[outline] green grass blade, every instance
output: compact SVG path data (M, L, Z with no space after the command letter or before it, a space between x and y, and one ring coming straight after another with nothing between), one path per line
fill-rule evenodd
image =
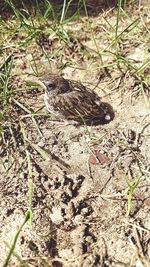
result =
M19 235L21 232L24 226L29 219L30 218L30 214L28 211L27 213L22 224L17 232L15 238L14 236L14 240L9 252L9 253L4 263L3 267L7 267L10 259L13 253L18 239Z
M40 147L38 145L31 143L30 142L31 147L35 149L41 156L44 160L49 160L50 159L49 154Z

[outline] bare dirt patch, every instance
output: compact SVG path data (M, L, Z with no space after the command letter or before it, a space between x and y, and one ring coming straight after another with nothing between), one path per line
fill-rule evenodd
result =
M84 17L83 21L76 22L76 28L71 31L73 23L67 24L66 29L79 38L71 38L67 45L63 45L59 39L47 39L47 35L41 36L37 42L19 50L15 51L14 66L10 82L12 90L12 96L9 100L8 117L1 140L1 152L0 209L0 222L1 226L0 237L1 265L3 264L16 232L24 220L24 215L28 208L29 189L29 177L33 180L33 192L32 196L33 218L32 225L26 224L20 234L15 250L15 254L10 261L9 266L56 266L60 267L111 266L119 267L124 266L148 266L148 257L150 256L149 241L150 222L149 218L150 194L149 186L150 160L150 141L149 134L150 130L149 115L150 108L148 98L149 88L146 87L144 93L140 89L140 81L128 70L123 74L113 61L110 54L105 53L103 57L103 63L114 64L113 68L100 69L100 58L94 51L94 45L89 35L88 28L83 28L87 23ZM64 77L80 81L98 93L102 100L111 104L115 112L115 119L107 125L76 127L72 125L66 126L52 123L52 118L43 105L43 92L41 88L27 86L25 81L35 75L33 71L38 66L38 73L58 72L62 68ZM137 58L143 49L147 50L147 39L141 47L141 41L136 33L135 37L131 36L123 43L126 56ZM127 201L129 193L128 180L132 185L139 177L139 182L132 199L131 210ZM93 29L100 37L104 31L99 17L94 17L92 21ZM98 38L97 43L102 48L110 40L103 38ZM26 149L32 163L32 173L30 177ZM110 11L107 16L111 21L116 18L114 12ZM142 53L138 60L142 63L144 55ZM50 51L51 68L47 56ZM33 119L31 115L34 111L38 114ZM135 18L138 12L135 8Z

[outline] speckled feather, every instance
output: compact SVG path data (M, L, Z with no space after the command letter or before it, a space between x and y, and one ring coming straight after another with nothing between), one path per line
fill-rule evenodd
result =
M67 80L60 76L50 75L39 79L41 83L45 89L45 96L44 98L46 107L49 111L66 120L70 121L74 121L80 123L96 123L94 122L104 123L110 121L113 113L111 108L109 104L101 102L99 96L94 92L88 89L80 83L71 80Z

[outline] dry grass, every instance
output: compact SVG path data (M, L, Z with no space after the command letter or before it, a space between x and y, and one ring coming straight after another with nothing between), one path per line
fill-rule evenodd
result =
M11 258L13 254L17 257L20 266L37 266L32 263L22 259L14 253L15 246L22 227L26 224L29 218L32 224L33 208L33 182L35 158L35 152L45 161L51 158L51 154L30 140L28 136L28 118L42 140L41 121L50 116L40 105L36 104L36 99L42 95L41 91L34 83L26 82L33 76L39 76L46 73L57 73L62 74L71 79L79 80L93 89L98 90L100 83L106 82L107 87L111 89L108 94L118 91L122 99L126 95L133 100L142 95L147 110L136 138L134 146L129 148L127 141L128 137L122 138L115 136L113 142L120 146L119 158L125 150L133 150L134 159L139 167L138 172L130 173L130 178L135 178L135 182L126 181L123 196L128 203L127 212L130 221L134 213L131 209L134 193L141 183L142 177L149 177L149 167L142 165L138 156L142 134L149 124L142 124L145 118L149 117L149 86L150 82L149 65L149 42L150 26L149 7L139 2L138 5L132 1L128 4L124 0L124 8L121 4L122 0L118 1L118 8L113 7L102 11L99 15L89 16L89 6L91 13L96 11L94 6L84 1L78 1L76 6L70 1L64 1L63 6L59 4L54 5L46 0L42 1L41 6L37 1L29 7L25 1L21 1L21 7L17 7L15 1L5 0L0 20L0 47L1 51L0 76L1 87L0 92L0 144L1 182L6 177L14 174L17 177L25 172L27 176L28 194L25 209L25 220L14 236L14 240L9 249L8 255L3 259L4 267L11 266ZM140 265L132 265L132 259L128 259L129 266L148 266L147 253L143 248L142 239L136 231L136 243L132 242L136 252L136 258ZM99 144L105 139L105 135L97 134L86 128L85 133L88 137L88 146ZM53 266L62 266L59 261L46 258L37 253L36 257L40 262L38 266L49 266L49 260ZM102 96L107 97L102 85L101 87ZM105 264L100 266L109 266Z

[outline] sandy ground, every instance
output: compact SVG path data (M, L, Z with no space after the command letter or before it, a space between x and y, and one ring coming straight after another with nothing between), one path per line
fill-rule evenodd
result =
M82 22L77 22L76 32L84 46L88 47L88 52L83 55L81 51L81 43L77 41L71 43L62 52L60 61L54 54L51 71L45 54L41 54L37 44L23 48L16 52L14 62L13 75L11 81L12 88L14 95L10 101L10 109L11 119L8 117L8 124L11 123L12 135L7 127L1 140L1 157L2 161L0 187L0 249L1 253L0 262L2 266L15 235L24 219L24 215L28 209L29 181L29 173L26 150L28 151L32 164L33 196L32 194L33 216L32 225L26 223L20 234L15 250L15 254L11 259L9 266L27 266L82 267L107 266L112 267L131 266L140 267L149 265L148 260L150 253L149 237L150 225L149 209L150 205L149 175L150 171L150 140L149 135L150 129L149 116L150 108L148 98L148 90L141 94L139 83L132 73L127 71L123 74L115 67L107 73L99 69L100 61L92 51L94 42L88 37L88 33L85 28L81 37ZM71 60L71 65L64 67L63 74L66 78L80 81L98 94L102 100L111 104L115 112L115 119L106 125L90 126L78 126L56 124L52 123L53 117L45 110L43 99L43 92L41 88L36 88L30 90L25 81L34 76L32 52L42 73L52 72L56 73L61 64L65 64ZM140 64L144 58L143 49L146 49L146 43L137 42L139 36L131 37L124 44L124 50L130 58L138 58ZM133 195L130 213L127 217L127 201L129 192L128 183L133 184L139 177L139 183ZM94 29L100 37L103 31L99 17L91 18ZM58 46L59 40L54 39L51 46L47 40L42 44L47 52L51 49ZM24 107L33 112L41 108L34 121ZM110 54L103 56L103 62L112 63ZM101 47L106 46L106 40L98 38L98 43ZM107 16L111 21L115 20L114 13L110 12ZM69 23L67 30L70 30L73 24ZM72 68L73 64L80 66L80 68ZM23 137L23 129L25 133L28 142Z

